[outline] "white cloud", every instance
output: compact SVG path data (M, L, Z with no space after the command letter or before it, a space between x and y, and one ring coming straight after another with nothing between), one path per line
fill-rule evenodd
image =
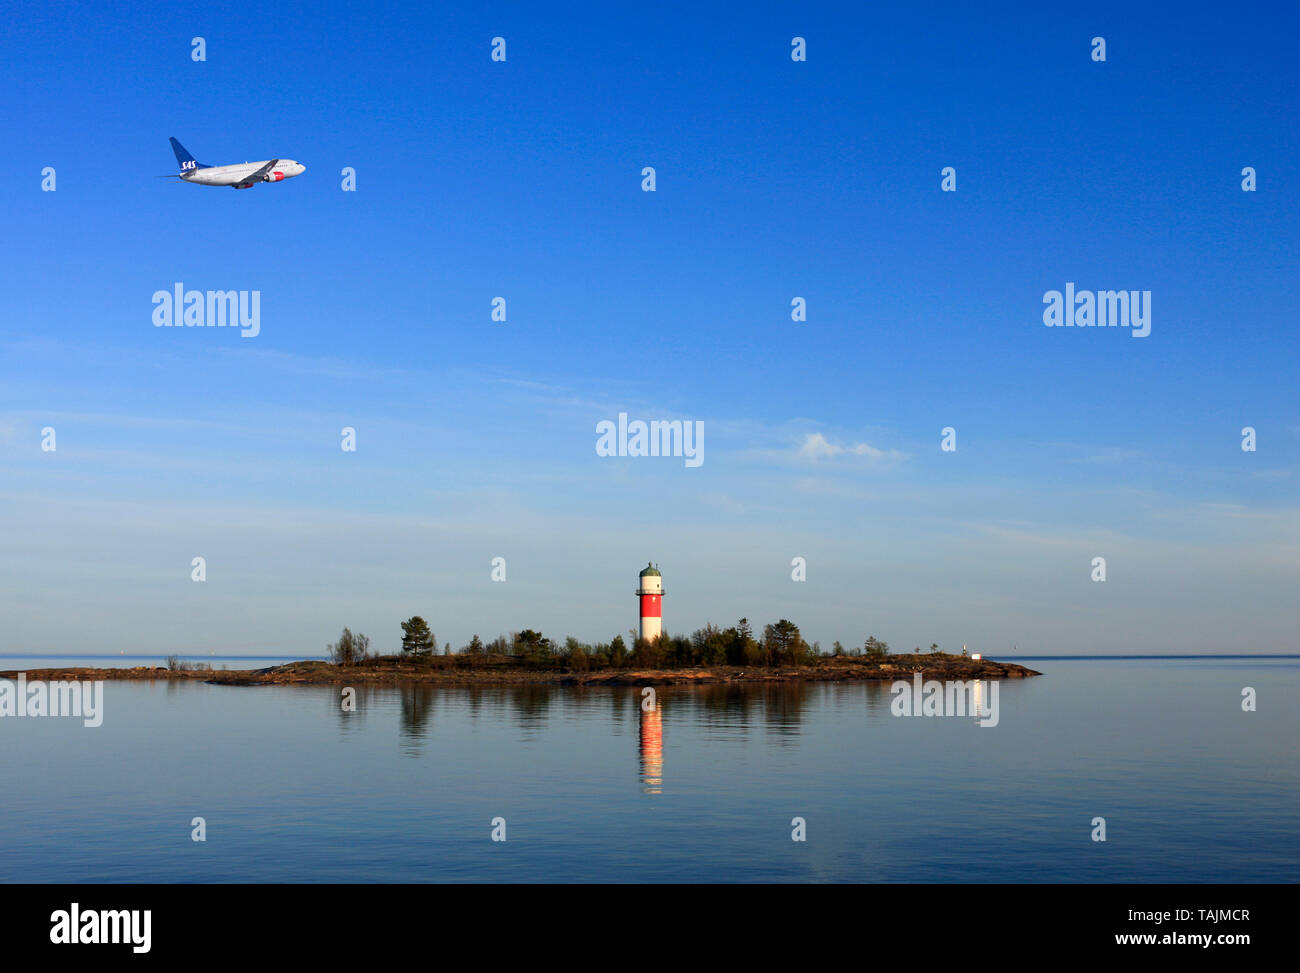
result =
M808 462L815 462L847 456L864 457L875 460L885 459L898 460L903 458L903 454L893 449L887 451L876 448L865 442L842 444L830 441L820 432L806 433L803 442L795 454L798 459Z

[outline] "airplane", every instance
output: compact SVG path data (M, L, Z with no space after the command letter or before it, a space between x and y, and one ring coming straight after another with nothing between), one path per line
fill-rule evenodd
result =
M170 142L181 170L175 177L187 182L212 186L228 186L238 189L246 189L260 182L276 182L302 174L305 170L305 166L291 159L274 159L257 162L220 166L207 166L199 162L172 136Z

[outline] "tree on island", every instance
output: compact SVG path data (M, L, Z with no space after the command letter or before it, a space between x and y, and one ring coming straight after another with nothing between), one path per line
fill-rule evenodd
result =
M616 635L609 645L609 656L611 665L618 667L623 665L627 659L628 651L626 647L626 643L621 635Z
M526 629L513 635L513 642L510 653L518 660L530 665L534 665L551 662L554 654L554 648L551 640L545 637L539 632L530 629Z
M889 648L888 644L878 639L873 635L867 638L863 648L864 654L868 657L877 658L881 658L889 654Z
M709 623L703 628L699 629L692 635L691 639L694 662L701 665L718 665L726 663L729 635L713 623Z
M665 636L663 645L665 662L669 668L681 668L699 664L701 660L697 656L691 639L684 636Z
M752 630L747 619L742 617L735 626L728 628L723 634L727 641L726 664L734 666L756 665L762 663L762 654L752 635Z
M788 620L782 619L777 622L765 626L763 642L766 665L796 665L803 662L808 652L808 647L796 625Z
M930 651L932 654L938 652L939 647L937 643L931 643L930 647Z
M411 656L431 656L436 648L436 639L425 620L420 616L413 616L408 620L400 624L403 632L401 653Z
M588 670L590 662L587 650L576 638L569 636L566 640L565 656L568 667L575 671L584 672Z
M463 654L474 656L480 656L485 654L485 648L479 636L476 633L463 651Z
M363 661L367 658L370 641L365 635L359 633L355 635L345 626L338 641L327 646L327 651L331 661L339 665L353 665Z
M652 639L639 638L635 640L629 660L632 666L639 668L648 668L652 669L662 667L668 645L668 637L665 633L661 632Z

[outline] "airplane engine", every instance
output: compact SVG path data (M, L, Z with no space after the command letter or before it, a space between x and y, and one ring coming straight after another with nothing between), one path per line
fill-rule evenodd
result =
M273 171L267 173L264 177L264 181L270 182L283 180L284 176L283 172L277 171Z

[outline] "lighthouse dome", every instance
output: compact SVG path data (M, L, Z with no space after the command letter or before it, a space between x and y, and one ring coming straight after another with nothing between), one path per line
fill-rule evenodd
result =
M639 577L661 577L661 572L650 563L648 562L648 566L639 573Z

